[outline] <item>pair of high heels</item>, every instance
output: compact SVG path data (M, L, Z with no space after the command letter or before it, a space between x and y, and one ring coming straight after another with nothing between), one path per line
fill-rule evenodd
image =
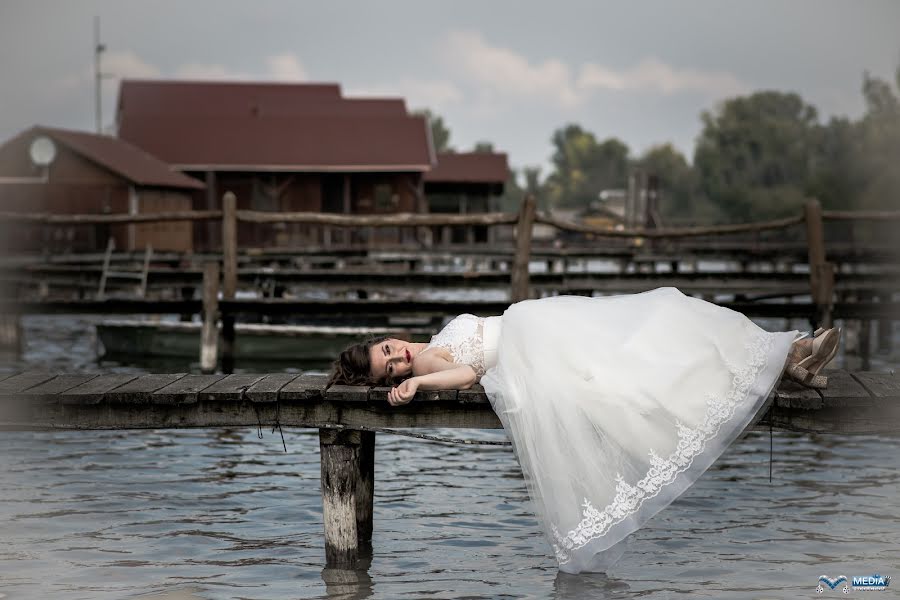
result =
M819 374L823 367L832 360L838 351L841 333L841 328L833 328L826 330L818 327L814 333L814 337L811 354L799 361L788 366L786 372L790 378L807 387L822 389L827 387L827 376Z

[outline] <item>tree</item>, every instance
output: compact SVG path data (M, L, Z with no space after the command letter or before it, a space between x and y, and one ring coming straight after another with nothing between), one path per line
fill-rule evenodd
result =
M664 223L672 219L695 219L701 211L700 203L695 200L695 179L693 169L684 156L669 143L651 147L634 163L634 167L650 175L654 175L658 178L660 199L659 210Z
M429 124L431 132L432 140L435 152L454 152L454 150L449 144L450 136L450 132L443 120L444 119L427 108L411 112L413 115L425 117Z
M694 161L700 191L730 220L746 221L797 213L806 197L819 127L816 109L802 100L798 94L767 91L728 100L715 111L702 113L703 128L696 146Z
M546 185L552 206L569 207L584 207L597 198L600 191L609 188L621 188L626 184L628 169L628 147L618 139L610 138L601 143L597 142L593 134L582 129L579 125L570 124L554 132L552 140L555 149L552 159L554 170L547 178Z
M495 150L493 142L483 141L479 141L474 145L473 152L484 153L493 153Z

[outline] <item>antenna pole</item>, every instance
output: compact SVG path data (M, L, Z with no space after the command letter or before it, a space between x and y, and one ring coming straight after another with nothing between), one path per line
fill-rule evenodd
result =
M96 129L98 134L102 134L102 112L101 105L102 85L101 60L101 53L105 50L105 46L100 42L100 16L94 16L94 64L95 86L95 113Z

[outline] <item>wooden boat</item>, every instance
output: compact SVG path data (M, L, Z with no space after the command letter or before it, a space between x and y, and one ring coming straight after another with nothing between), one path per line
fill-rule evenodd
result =
M235 358L248 360L317 361L333 359L346 346L373 336L391 336L418 342L428 342L436 330L429 327L383 327L260 324L250 323L235 323ZM134 320L106 320L96 325L97 336L103 348L98 353L105 357L116 356L187 357L194 358L199 356L202 323L196 322ZM221 340L218 346L221 352Z

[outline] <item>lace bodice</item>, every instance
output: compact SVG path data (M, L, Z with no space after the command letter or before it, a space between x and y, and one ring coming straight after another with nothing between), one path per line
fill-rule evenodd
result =
M453 358L455 363L471 365L479 379L485 372L483 333L484 318L466 313L454 318L433 337L426 349L433 347L443 348L449 351Z

